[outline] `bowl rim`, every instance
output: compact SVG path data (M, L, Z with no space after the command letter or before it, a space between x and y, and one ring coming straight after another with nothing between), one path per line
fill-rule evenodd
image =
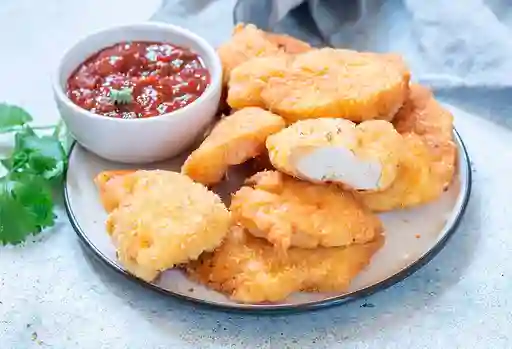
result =
M75 112L92 119L104 120L104 122L121 123L143 123L169 121L177 122L188 113L191 109L196 108L201 104L219 91L222 87L222 65L219 57L214 47L204 38L184 27L166 23L150 22L148 21L104 27L81 37L68 47L61 56L58 64L52 75L52 85L55 97L68 108ZM121 31L127 29L153 29L171 33L176 35L185 37L195 42L204 49L206 55L201 55L201 58L208 61L211 65L209 71L211 78L210 84L200 96L193 102L181 108L175 110L171 112L147 118L126 119L109 117L94 113L75 104L71 100L67 95L64 88L61 83L61 77L64 64L73 51L79 46L86 45L92 38L101 36L113 31ZM94 50L95 53L105 47L99 47ZM83 63L87 58L86 56L79 65Z

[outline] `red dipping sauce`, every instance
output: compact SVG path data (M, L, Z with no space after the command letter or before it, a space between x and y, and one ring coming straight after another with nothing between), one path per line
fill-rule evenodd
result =
M104 49L94 55L81 64L70 77L67 84L67 95L75 104L94 113L116 118L131 119L152 117L171 112L184 107L194 101L203 94L210 83L210 75L199 56L188 49L166 43L133 41L120 43Z

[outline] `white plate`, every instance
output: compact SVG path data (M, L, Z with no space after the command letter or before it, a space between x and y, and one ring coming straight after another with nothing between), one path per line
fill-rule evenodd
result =
M238 304L215 291L210 290L187 279L180 270L172 270L165 272L155 283L148 283L133 276L117 262L114 248L107 234L104 223L107 216L101 204L93 179L100 171L114 169L127 168L127 165L116 164L99 158L76 144L71 151L65 186L65 204L71 222L79 237L93 253L109 266L126 276L156 291L191 301L230 310L240 310L261 312L290 311L308 310L342 303L366 296L376 291L381 290L405 278L425 264L441 250L449 237L453 234L465 210L469 198L471 186L471 175L469 159L462 141L455 130L455 139L459 149L458 170L454 182L438 201L417 208L381 214L386 233L386 241L384 246L373 258L370 266L353 281L349 290L345 293L327 294L298 293L277 304L253 305ZM152 165L144 168L160 168L178 171L187 154L166 162ZM232 183L236 176L238 170L229 176ZM224 193L229 190L225 187L216 189Z

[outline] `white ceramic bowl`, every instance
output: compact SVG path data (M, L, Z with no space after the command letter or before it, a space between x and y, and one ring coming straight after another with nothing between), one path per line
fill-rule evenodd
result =
M221 92L221 84L222 70L220 60L213 47L202 38L187 30L173 25L149 22L145 23L119 26L101 30L86 37L79 41L64 54L53 80L54 95L59 111L71 134L82 146L99 156L112 161L127 163L147 163L162 160L176 155L188 147L202 134L212 121L218 108ZM197 100L183 108L167 114L144 119L118 119L95 114L76 105L68 98L65 91L67 80L76 68L89 57L105 47L121 42L134 40L165 42L189 48L200 56L211 75L211 84Z

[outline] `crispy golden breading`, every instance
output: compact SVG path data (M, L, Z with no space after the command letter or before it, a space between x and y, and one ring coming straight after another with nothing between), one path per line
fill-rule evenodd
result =
M402 75L404 82L409 83L411 75L409 68L401 55L390 53L382 53L364 52L360 54L366 55L371 58L377 57L385 60L387 64L391 65L398 69ZM407 91L407 95L408 93L410 91Z
M267 57L254 58L240 65L232 70L228 85L227 102L229 106L235 109L239 109L253 106L265 108L266 106L261 97L262 92L266 87L270 78L274 76L282 75L287 70L288 64L291 58L287 56Z
M266 144L270 159L274 167L281 171L298 178L315 182L332 181L357 190L383 190L390 186L396 177L403 144L403 138L388 121L380 120L373 120L365 121L357 125L349 120L328 118L301 120L267 138Z
M344 118L358 122L371 119L382 119L391 120L403 103L407 96L410 75L405 64L398 55L367 53L339 49L324 48L286 57L269 57L265 60L250 61L238 66L229 84L229 89L238 90L237 97L228 97L228 103L233 107L250 105L250 101L243 100L244 96L251 96L251 100L263 104L272 111L282 116L290 122L302 119L323 117ZM247 83L251 79L261 80L265 85ZM285 60L286 69L281 68ZM240 92L244 88L249 91Z
M288 54L293 54L305 52L311 50L311 46L307 43L287 35L268 33L259 29L252 24L244 24L240 23L235 26L231 39L220 46L217 51L220 57L223 68L224 83L228 82L232 70L237 66L253 58L258 57L276 56Z
M413 133L419 135L428 145L432 152L433 150L439 158L445 158L448 164L452 164L454 156L453 127L453 117L450 112L441 106L435 99L431 91L427 88L413 83L410 90L410 95L407 102L397 115L393 122L398 132L402 134Z
M253 235L265 238L283 252L291 246L306 248L315 248L319 246L345 246L356 243L365 243L375 238L383 229L379 219L360 204L354 193L344 191L333 185L314 184L307 182L300 181L276 171L265 171L255 175L246 182L254 187L244 186L233 195L230 208L234 220L249 230Z
M176 265L196 259L203 251L211 251L221 244L231 225L230 213L217 195L209 191L205 187L178 173L160 170L148 171L139 170L131 173L119 174L119 180L110 173L100 173L96 181L108 203L113 203L109 195L119 197L120 192L125 193L116 206L108 205L112 210L109 214L106 224L107 230L117 250L117 256L122 265L139 278L150 281L156 278L159 273ZM104 179L111 177L104 186Z
M382 246L384 242L383 236L378 236L371 242L364 244L357 244L346 247L338 247L309 249L293 248L289 249L286 255L276 254L272 246L262 239L254 237L245 232L243 228L234 226L223 244L212 253L203 254L199 259L187 265L187 271L191 278L229 296L233 300L244 303L278 302L283 300L291 294L298 291L325 292L342 292L346 290L355 276L368 265L372 257Z
M325 48L313 51L296 56L289 70L282 77L274 76L269 80L267 86L262 93L262 97L267 107L290 120L298 120L306 118L329 117L339 117L358 122L364 120L382 118L390 120L402 105L407 95L408 85L408 76L394 64L376 54L360 54L354 51Z
M423 204L437 199L449 186L455 173L456 165L457 148L453 140L453 116L436 101L429 90L419 85L412 85L409 99L397 115L394 121L396 129L403 135L405 143L403 155L396 180L387 190L377 193L362 193L362 198L365 204L374 211L386 211Z
M224 118L215 126L210 134L196 150L192 152L182 167L182 173L187 175L196 181L208 185L214 184L221 181L229 166L240 164L260 154L265 148L265 142L268 136L285 128L285 122L280 116L256 107L252 107L239 110L231 115Z
M307 52L313 49L309 44L296 38L284 34L266 33L265 32L265 36L268 40L276 45L285 52L289 54L297 54Z
M229 41L221 45L217 50L219 56L223 67L223 77L225 84L229 79L230 73L238 65L254 57L269 56L282 54L284 52L276 44L268 40L264 32L251 24L246 25L242 24L237 24Z
M399 163L403 150L403 137L394 129L392 124L383 120L372 120L365 121L357 125L356 129L358 136L359 147L356 151L356 154L363 159L376 161L381 164L382 170L378 183L378 190L383 190L391 186L396 178L398 171Z
M132 176L125 176L128 174L135 172L135 170L112 170L101 172L94 180L94 181L99 190L100 199L106 212L110 212L119 206L120 202L130 194L133 186L133 181L136 179Z

